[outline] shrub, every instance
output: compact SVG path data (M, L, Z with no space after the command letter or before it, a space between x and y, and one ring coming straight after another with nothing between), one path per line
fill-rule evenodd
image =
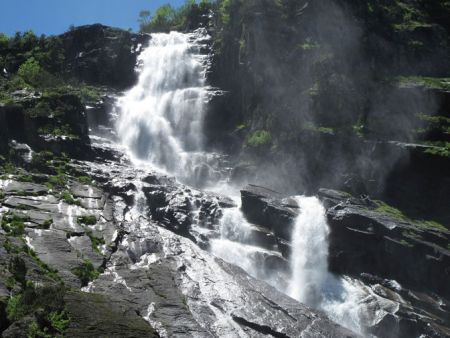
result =
M10 322L12 322L22 317L27 313L22 305L22 296L23 295L19 294L17 295L11 296L8 300L6 311L7 317Z
M30 57L20 66L17 72L17 76L23 80L27 84L33 87L38 88L42 88L54 86L60 83L56 78L44 69L43 69L39 63L34 57Z
M48 316L51 326L54 330L60 333L64 333L70 322L70 319L66 311L52 311Z
M91 261L87 260L83 260L85 261L77 267L71 270L73 274L77 276L80 280L83 287L88 285L88 283L96 279L100 275L99 271L96 270Z
M80 176L77 178L79 182L83 184L90 185L92 183L92 179L90 177L86 176Z
M61 199L65 202L70 205L79 205L80 203L79 201L74 198L72 194L68 191L65 191L61 193Z
M17 74L19 76L28 84L33 85L33 86L38 84L42 70L38 62L32 57L31 57L25 61L19 68Z
M4 231L9 234L13 236L22 236L25 232L25 227L24 222L28 220L27 218L19 216L13 213L8 213L3 216L1 223L1 226Z
M96 216L92 215L87 215L85 216L79 216L77 219L78 223L80 224L89 225L94 225L97 223L97 219Z
M65 175L63 174L57 174L59 175L50 176L48 177L46 185L50 188L60 187L64 187L66 184L67 179Z
M246 145L253 147L259 147L268 145L271 143L272 139L270 132L263 130L256 130L247 137L246 141Z
M229 24L230 20L231 2L231 0L222 0L219 6L219 10L218 11L221 22L225 25Z

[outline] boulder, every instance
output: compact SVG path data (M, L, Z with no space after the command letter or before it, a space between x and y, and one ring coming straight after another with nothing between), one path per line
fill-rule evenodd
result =
M249 222L256 224L271 230L276 236L286 240L290 240L293 226L296 218L299 213L299 208L294 198L289 198L275 191L262 187L254 185L247 185L241 192L242 206L242 210Z

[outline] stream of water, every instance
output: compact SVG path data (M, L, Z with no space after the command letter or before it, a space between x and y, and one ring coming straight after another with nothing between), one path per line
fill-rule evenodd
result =
M116 129L120 140L134 158L147 163L152 168L171 174L184 183L196 186L206 177L214 181L212 161L214 156L204 151L202 132L209 88L206 83L206 73L208 66L208 56L203 53L205 41L209 38L204 31L200 30L189 34L173 32L166 34L153 34L149 45L141 54L139 60L139 83L119 100L119 116ZM301 211L296 222L292 236L292 252L287 272L272 266L268 268L264 263L266 257L281 255L273 250L259 246L252 237L254 226L247 222L239 207L225 210L220 225L220 237L210 241L211 253L246 270L250 275L268 282L294 298L314 308L323 310L335 321L361 333L360 315L362 308L359 301L364 296L352 280L334 276L328 272L328 227L325 216L325 209L317 198L298 196L297 201ZM231 196L238 204L240 196ZM214 190L225 190L216 186Z

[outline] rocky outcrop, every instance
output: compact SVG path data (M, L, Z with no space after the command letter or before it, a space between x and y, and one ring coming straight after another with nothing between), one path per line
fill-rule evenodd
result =
M149 41L149 35L135 34L124 30L109 27L98 24L76 27L60 36L63 42L66 64L66 75L91 84L108 86L121 89L128 87L134 84L137 79L135 68L137 61L137 57L142 47Z
M378 328L386 330L386 325L393 325L396 329L386 336L395 337L402 332L402 336L422 331L429 332L430 336L439 337L449 334L450 330L445 325L450 315L448 306L450 277L450 253L449 248L450 232L436 223L410 220L400 215L394 216L393 211L367 198L356 198L348 194L335 191L322 189L319 195L327 207L327 216L330 228L329 262L331 271L336 273L352 275L371 285L383 285L389 288L389 292L382 291L383 297L396 300L401 305L394 318L384 318ZM376 287L374 292L378 293L382 290Z
M129 213L123 208L117 208L117 212L124 220L123 226L127 233L109 262L105 271L96 281L89 285L89 291L108 295L112 293L129 304L132 310L139 313L156 328L161 335L172 337L186 337L230 336L259 337L267 334L276 337L297 337L302 335L339 337L344 336L354 336L351 332L344 330L269 286L248 276L244 271L215 258L188 239L177 235L178 230L168 231L164 222L149 218L134 214L131 209ZM153 185L168 178L144 175L142 180ZM108 174L115 171L119 177L115 179L111 177L110 181L116 181L127 176L124 170L114 170L103 173ZM151 209L158 199L153 200L152 194L156 190L150 189L146 193ZM180 194L182 210L188 209L184 195ZM172 181L169 186L175 187L176 183ZM171 208L170 202L164 208Z
M403 284L426 291L432 291L445 297L450 298L448 287L450 283L450 252L448 248L450 241L450 232L434 223L416 222L387 214L373 202L349 197L338 196L333 192L322 190L319 195L326 200L329 205L339 203L327 209L327 216L331 230L330 241L330 266L332 270L341 273L358 274L364 272L369 272L390 279L394 279Z
M232 336L255 337L267 335L277 337L297 337L302 335L338 337L352 337L356 335L332 322L321 314L314 312L264 283L248 276L244 271L214 257L191 240L201 238L197 225L201 223L203 235L216 231L214 223L209 223L209 217L222 208L233 207L234 203L223 196L191 190L170 178L130 167L123 158L121 162L85 162L74 165L80 170L88 172L97 182L105 182L105 188L110 194L108 200L113 201L100 218L113 219L114 223L107 223L118 233L111 255L106 255L103 273L83 290L93 293L92 298L82 297L82 303L87 301L87 306L97 306L97 294L103 295L98 308L111 304L113 313L137 314L153 327L161 336L174 337L189 337ZM176 227L170 227L167 219L171 214L177 221L190 217L196 213L195 224L185 223L186 231ZM87 194L87 190L81 186L76 186L71 189L74 196L83 199ZM101 190L95 189L88 194L92 198L101 199ZM85 323L88 318L76 311L74 317ZM93 317L87 323L95 323L99 318ZM115 302L129 305L116 307ZM66 303L72 300L66 296ZM73 332L70 325L67 332Z
M155 330L141 317L136 313L131 311L125 302L117 301L112 295L105 296L98 294L70 291L63 297L71 320L71 323L65 333L65 337L125 337L129 338L136 337L148 337L155 338L159 336Z
M1 137L9 142L13 139L30 145L37 151L43 150L50 151L58 155L65 153L74 157L84 157L90 150L89 145L88 128L85 109L78 96L68 93L53 93L49 95L42 96L41 94L24 90L17 93L14 103L3 106L0 106L0 119L4 122L2 130L0 131Z
M271 230L276 236L286 240L290 240L295 219L298 215L299 209L295 199L284 196L280 193L263 187L252 185L247 185L241 192L242 206L242 210L249 222L257 224Z

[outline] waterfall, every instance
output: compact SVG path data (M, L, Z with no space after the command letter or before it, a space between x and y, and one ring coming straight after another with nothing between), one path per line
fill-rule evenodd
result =
M301 212L296 221L292 238L292 252L291 265L292 277L288 293L292 297L308 305L315 307L320 303L321 297L321 291L327 277L328 271L328 244L327 237L329 232L325 217L325 209L317 198L313 197L297 197L297 201L300 208Z
M208 184L208 188L222 193L232 191L232 187L220 181L214 173L219 165L213 154L204 151L202 127L209 91L205 78L208 67L208 57L201 52L208 37L203 29L189 34L175 32L152 34L150 44L139 56L139 79L137 85L120 98L117 108L116 130L120 142L129 152L136 165L149 165L154 169L169 173L188 185L200 186ZM348 278L334 276L328 272L328 227L325 216L325 209L316 197L296 197L301 211L296 222L292 236L292 252L289 264L268 240L263 245L257 241L268 236L261 228L248 222L239 207L225 209L219 226L219 236L210 239L210 250L214 255L242 268L254 277L265 281L299 301L326 312L334 321L361 333L360 318L361 305L357 305L366 294L360 291L361 287ZM139 179L135 182L138 188L137 203L131 214L137 220L143 208L139 203L145 200ZM239 203L239 197L234 195L235 201Z
M187 34L176 32L152 34L149 45L139 56L139 68L140 73L138 83L121 98L118 104L118 119L116 123L116 129L120 140L134 158L148 162L155 168L172 174L181 179L198 177L202 170L201 165L205 162L205 156L202 152L203 145L202 134L202 125L208 90L205 84L205 75L208 59L206 55L202 55L201 51L204 43L208 38L204 30L199 30L193 33Z
M288 294L293 298L314 308L321 309L331 318L337 322L357 332L362 333L360 314L364 309L364 304L360 301L368 296L351 279L338 277L328 272L328 238L329 230L325 214L325 209L317 197L297 196L297 202L301 211L296 220L292 235L291 276Z

